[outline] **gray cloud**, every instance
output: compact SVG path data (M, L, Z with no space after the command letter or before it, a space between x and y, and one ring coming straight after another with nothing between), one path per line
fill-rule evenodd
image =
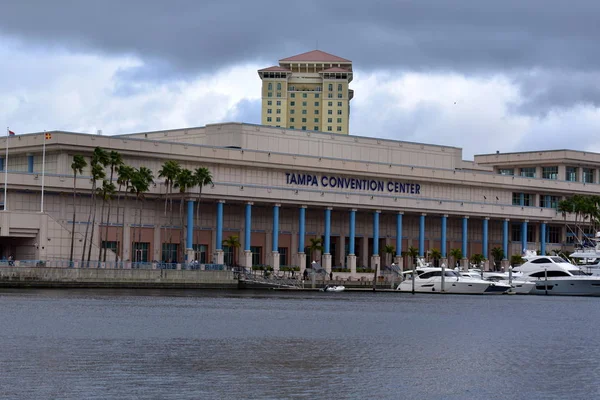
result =
M223 117L223 122L241 122L253 124L261 124L261 99L241 99L234 107L229 110L224 118Z

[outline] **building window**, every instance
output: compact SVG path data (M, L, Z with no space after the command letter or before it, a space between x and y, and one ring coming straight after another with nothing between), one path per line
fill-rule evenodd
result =
M522 238L521 236L522 228L522 224L520 223L513 223L511 229L511 240L514 242L520 242ZM528 224L527 231L527 242L535 242L535 227L530 224Z
M267 109L267 114L272 114L272 109Z
M333 94L332 93L328 93L328 98L333 98Z
M277 97L280 98L281 96L281 92L277 92Z
M302 126L302 130L306 130L306 126Z
M280 91L282 86L281 87L281 83L277 83L277 90Z
M332 123L332 118L328 118L327 122L330 123Z
M295 93L290 93L290 97L293 98L295 98Z
M273 90L273 86L272 83L268 83L268 89L269 91Z
M287 250L289 250L285 247L278 247L279 259L280 268L282 266L286 266L288 265Z
M303 109L305 110L302 110L302 114L305 114L303 115L307 114L307 110Z
M279 99L276 103L277 106L281 106L281 102Z
M303 93L302 96L303 98L307 98L307 93Z
M318 126L314 126L313 129L313 130L318 131L319 129L319 127Z
M194 255L194 259L199 262L198 263L202 264L206 264L208 260L207 258L208 256L208 245L202 244L195 244L193 245Z
M269 98L272 97L272 92L268 92L268 96Z
M319 110L315 110L314 113L316 115L320 114L319 113Z
M149 251L150 243L146 242L132 242L132 249L133 253L132 256L133 262L148 262L149 258Z
M342 107L342 102L339 102L338 100L337 105L338 107Z
M315 93L315 98L319 98L320 97L319 93ZM317 87L317 90L320 90L320 87Z
M291 101L290 104L290 106L295 106L295 101Z
M276 122L281 122L281 121L280 117L276 117Z
M317 101L315 101L314 104L315 107L319 107L319 102Z
M341 126L337 126L337 131L340 132L342 131L342 127Z
M583 182L586 183L594 183L594 169L590 168L583 168Z
M251 246L250 251L251 249L252 257L252 265L258 265L262 264L262 247L255 246Z
M319 122L319 118L314 118L314 122L317 123Z
M288 86L288 91L295 91L295 87L293 84L292 86Z
M162 262L169 263L176 263L179 261L177 260L178 254L178 244L170 243L163 243L162 246L162 253L161 258Z
M520 168L520 176L522 177L535 178L536 170L536 168L534 167L530 167L526 168Z
M302 118L302 122L305 123L307 122L307 119L306 118Z
M116 241L102 241L101 247L103 248L101 249L107 249L111 251L115 254L118 254L118 242Z
M307 102L305 101L303 101L302 104L303 107L306 107L307 106Z
M337 123L342 123L342 118L337 118Z
M555 210L558 206L558 203L561 199L557 196L544 195L540 195L540 207L545 208L555 208Z
M498 172L498 174L503 175L510 175L510 176L514 175L514 169L499 169Z
M272 120L272 118L271 117L267 117L267 122L271 122Z
M333 84L328 84L328 90L331 91L333 90Z
M293 108L291 111L290 109L290 114L295 114L295 110Z
M332 110L328 110L328 115L332 115Z
M512 195L512 204L518 206L533 206L533 201L532 203L533 195L526 193L521 193L513 192Z
M550 179L554 180L558 179L558 166L551 166L547 167L542 167L542 178L545 179Z
M268 106L272 106L272 101L270 100L268 100L267 103Z
M566 169L566 175L565 180L568 181L574 182L578 181L577 177L578 169L577 167L571 167L567 166Z
M547 229L547 235L546 242L549 243L561 243L561 227L555 226L548 226Z
M295 129L295 127L294 126L290 126L289 129Z
M342 91L343 90L342 85L343 84L338 84L338 91Z
M342 110L337 110L337 115L342 115Z
M290 121L291 123L295 122L294 118L292 117L291 116Z
M234 251L233 247L229 246L223 246L224 264L230 266L234 265L233 264L233 259Z
M281 114L281 109L276 109L276 114Z
M342 98L342 93L338 93L337 98Z
M328 131L332 131L332 126L328 126L327 129Z
M332 107L333 106L333 102L331 101L328 102L328 107Z

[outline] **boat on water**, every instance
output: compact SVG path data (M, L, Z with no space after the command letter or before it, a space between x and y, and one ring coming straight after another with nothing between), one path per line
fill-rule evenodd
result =
M414 287L414 292L423 293L475 294L497 294L506 292L510 289L510 285L499 284L471 276L461 276L458 271L435 267L420 267L415 269L414 273L410 270L403 273L403 280L398 286L396 290L403 292L412 292Z
M593 275L600 275L600 232L597 232L593 238L586 238L585 242L581 243L581 246L568 256L575 261L577 266L578 266L586 272Z
M558 295L585 296L600 296L600 276L591 275L581 268L568 262L563 258L556 256L540 256L529 253L523 257L527 261L523 264L514 268L514 272L522 273L522 278L535 284L530 293L535 294Z
M522 294L529 294L534 287L535 283L524 278L522 273L494 272L484 272L484 279L501 284L509 285L510 287L509 293Z
M345 286L341 285L325 285L324 287L320 289L321 291L328 292L341 292L345 290Z

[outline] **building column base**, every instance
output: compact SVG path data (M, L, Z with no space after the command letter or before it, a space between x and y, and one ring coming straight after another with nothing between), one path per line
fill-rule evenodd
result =
M220 265L224 264L224 253L222 249L217 249L214 254L214 258L213 262Z
M279 252L273 251L271 254L271 263L270 263L272 267L274 272L278 272L280 268L279 260L280 260L279 256Z
M403 271L404 267L404 258L401 256L395 256L394 261L394 262L396 265L400 270L401 271Z
M370 265L371 269L376 270L381 270L380 256L378 255L372 255L370 259Z
M193 248L189 248L187 249L186 250L185 260L184 264L190 263L193 261L194 261L195 256Z
M304 272L306 269L306 254L304 253L297 253L297 265L298 265L300 269L299 273L303 276Z
M356 278L356 255L352 254L351 254L347 256L347 260L346 260L348 268L350 269L350 274L351 278Z
M242 257L242 266L248 269L251 269L252 267L252 254L250 250L244 250L244 253Z
M331 254L323 254L322 257L323 264L322 266L326 271L328 274L331 273L332 269L332 258Z
M489 260L485 260L483 263L483 270L486 271L490 271L490 262Z
M469 259L465 258L462 258L460 264L461 268L465 271L468 271L469 267Z
M508 268L510 267L510 261L507 259L503 259L500 264L503 271L508 272Z
M452 266L449 265L448 262L449 261L447 257L444 257L440 259L440 267L445 266L443 267L453 269Z

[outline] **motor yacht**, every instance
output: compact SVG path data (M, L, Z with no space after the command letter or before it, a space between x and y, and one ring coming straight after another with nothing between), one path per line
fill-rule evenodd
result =
M328 292L341 292L345 290L345 286L339 285L327 285L321 289L321 291Z
M509 285L510 287L509 293L522 294L529 294L535 285L535 283L524 278L522 273L494 272L484 272L484 279L501 284Z
M588 296L600 296L600 276L591 275L578 267L557 256L541 256L529 254L523 257L527 261L523 264L514 268L514 272L519 272L523 274L523 279L536 283L530 293L534 294Z
M412 292L414 286L414 292L425 293L477 294L482 294L503 293L510 289L509 285L498 284L478 278L470 276L461 276L459 272L443 268L431 267L420 267L413 270L403 272L403 280L398 286L396 290L403 292Z

